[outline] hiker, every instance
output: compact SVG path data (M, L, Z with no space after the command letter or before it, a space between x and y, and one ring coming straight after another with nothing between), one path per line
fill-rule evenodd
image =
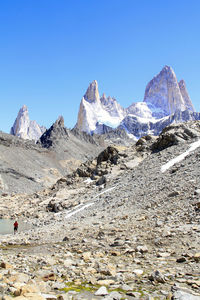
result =
M14 227L14 234L17 233L18 229L18 222L16 220L14 224L13 223Z

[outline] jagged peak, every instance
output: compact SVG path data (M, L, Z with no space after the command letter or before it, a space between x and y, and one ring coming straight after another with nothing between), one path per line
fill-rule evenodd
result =
M24 112L28 112L28 108L25 104L20 108L19 113L20 114Z
M102 100L106 100L107 98L105 93L103 93L101 98Z
M37 141L46 129L45 127L41 127L36 121L32 121L29 119L29 115L27 106L25 105L23 105L20 109L18 113L17 117L12 127L11 126L10 134L20 137L24 139L28 139Z
M147 85L145 91L144 102L147 102L148 106L152 111L154 117L159 118L175 113L177 111L183 111L188 108L192 105L188 94L186 96L186 90L184 81L178 83L175 73L172 67L165 65L160 73L153 78ZM193 108L190 109L193 110Z
M162 70L163 71L171 72L172 70L174 72L171 66L165 65Z
M171 66L165 65L160 72L153 77L149 82L146 87L145 91L145 95L147 90L148 92L148 90L154 81L160 80L161 77L164 77L166 80L171 79L169 80L174 80L178 84L175 72L174 71Z
M186 84L184 80L183 79L179 81L179 86L180 88L184 87L185 89L186 85Z
M89 85L89 86L84 96L84 99L88 101L89 102L93 102L98 101L100 97L99 98L98 84L96 80L93 80Z
M58 118L53 125L61 127L65 127L64 123L64 119L62 115L58 117Z
M172 67L167 65L165 65L162 69L159 74L154 77L164 76L163 75L167 77L174 77L177 81L176 76L176 75Z

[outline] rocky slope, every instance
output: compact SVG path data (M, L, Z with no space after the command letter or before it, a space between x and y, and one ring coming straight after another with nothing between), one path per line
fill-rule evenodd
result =
M10 131L10 134L14 135L21 138L26 139L37 141L44 132L46 129L45 127L41 126L38 125L36 121L32 121L29 119L29 115L27 106L25 104L19 111L18 115Z
M64 120L61 118L54 123L51 128L44 133L41 138L41 142L36 144L32 141L22 139L15 136L0 132L0 150L1 154L0 167L0 179L1 193L9 193L13 192L18 193L29 193L43 189L50 186L60 178L77 168L82 162L96 156L98 152L102 149L101 139L95 139L86 134L74 130L70 131L64 127Z
M17 299L113 299L180 299L200 300L199 264L200 260L199 248L200 228L200 207L199 200L200 188L199 183L200 171L200 124L197 120L183 124L174 124L164 130L158 138L147 136L140 139L133 147L109 147L95 159L84 163L73 174L61 179L49 189L30 195L21 195L5 196L0 199L1 215L24 219L32 226L31 230L13 235L1 236L1 266L0 270L2 281L1 290L6 295L15 295ZM167 168L162 167L180 155L185 158L177 160ZM9 200L9 206L5 205Z

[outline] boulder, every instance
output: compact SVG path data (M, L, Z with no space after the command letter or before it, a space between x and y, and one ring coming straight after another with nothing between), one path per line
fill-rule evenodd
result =
M119 153L117 152L119 152L116 148L112 146L108 146L105 150L101 152L97 158L97 165L101 164L104 161L108 161L112 163L113 164L117 164L117 162L119 158Z

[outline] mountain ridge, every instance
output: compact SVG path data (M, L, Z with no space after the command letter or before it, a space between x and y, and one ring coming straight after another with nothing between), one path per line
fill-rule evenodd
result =
M101 134L105 134L103 125L104 125L114 128L118 128L126 130L128 134L131 134L133 139L137 140L137 139L146 134L151 134L158 135L163 128L160 124L170 124L170 122L180 122L190 120L196 120L200 118L195 114L195 112L192 102L187 91L185 81L181 79L178 83L175 73L171 67L165 66L146 86L144 98L143 102L132 103L128 108L123 108L115 99L110 97L106 98L105 93L100 99L97 81L95 80L90 84L85 95L91 94L95 91L96 99L93 94L93 104L88 103L86 96L84 96L81 102L77 122L75 127L90 134L96 133ZM187 113L182 114L183 111L189 111L190 118ZM130 127L130 120L134 120L133 121ZM103 103L106 103L106 108L104 107ZM184 116L186 117L184 121Z
M130 137L135 140L146 134L158 135L162 130L164 125L168 125L172 122L181 122L189 120L198 120L200 116L196 113L186 87L185 81L182 79L178 82L174 70L169 66L164 66L160 72L150 80L146 87L143 102L133 102L128 108L123 108L114 97L106 96L104 92L100 97L97 80L93 80L89 85L81 101L78 114L77 122L74 128L91 135L96 134L102 135L107 133L108 128L123 130L125 130ZM27 107L24 105L20 110L12 128L10 132L12 134L25 139L33 139L36 143L47 129L40 126L34 121L30 121ZM119 131L115 130L115 136L119 132L119 138L123 137ZM181 112L186 111L186 113Z

